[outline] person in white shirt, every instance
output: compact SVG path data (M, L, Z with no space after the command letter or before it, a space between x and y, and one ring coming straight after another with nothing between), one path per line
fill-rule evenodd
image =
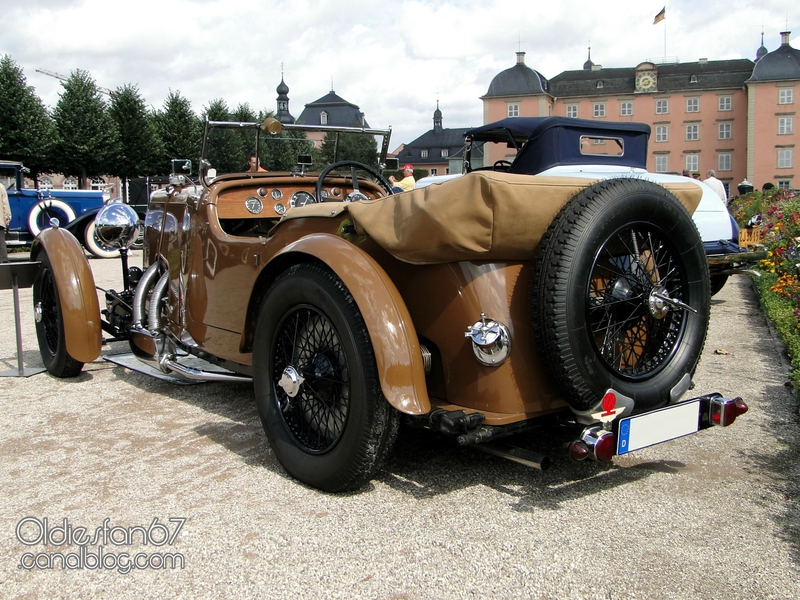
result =
M707 178L702 182L707 185L727 204L728 200L726 190L724 185L721 181L716 178L716 174L714 170L707 170Z

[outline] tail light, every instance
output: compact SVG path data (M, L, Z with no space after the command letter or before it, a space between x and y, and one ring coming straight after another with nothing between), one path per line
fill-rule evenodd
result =
M571 458L575 460L582 460L588 457L601 462L607 462L611 461L615 453L616 447L616 438L612 432L605 430L598 426L592 426L583 430L579 439L571 443L569 447L569 453Z
M737 417L747 412L749 408L744 401L739 397L732 399L728 399L720 397L710 399L709 417L710 423L714 425L725 426L731 425Z

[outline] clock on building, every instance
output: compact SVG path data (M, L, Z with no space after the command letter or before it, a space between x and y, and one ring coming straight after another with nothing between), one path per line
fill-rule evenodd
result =
M636 87L636 91L645 92L654 91L656 88L656 76L655 72L649 71L640 71L636 76L635 83Z

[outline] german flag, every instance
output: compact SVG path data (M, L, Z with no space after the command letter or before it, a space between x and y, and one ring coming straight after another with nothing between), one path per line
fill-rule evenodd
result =
M655 17L654 21L654 25L665 19L665 6Z

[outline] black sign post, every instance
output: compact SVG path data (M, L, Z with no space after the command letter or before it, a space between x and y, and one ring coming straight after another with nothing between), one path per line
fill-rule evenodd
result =
M0 289L13 289L13 297L16 331L16 338L18 369L0 372L0 377L26 377L40 373L47 369L41 368L24 368L23 363L21 325L19 303L19 289L32 287L37 274L40 262L19 262L0 263Z

